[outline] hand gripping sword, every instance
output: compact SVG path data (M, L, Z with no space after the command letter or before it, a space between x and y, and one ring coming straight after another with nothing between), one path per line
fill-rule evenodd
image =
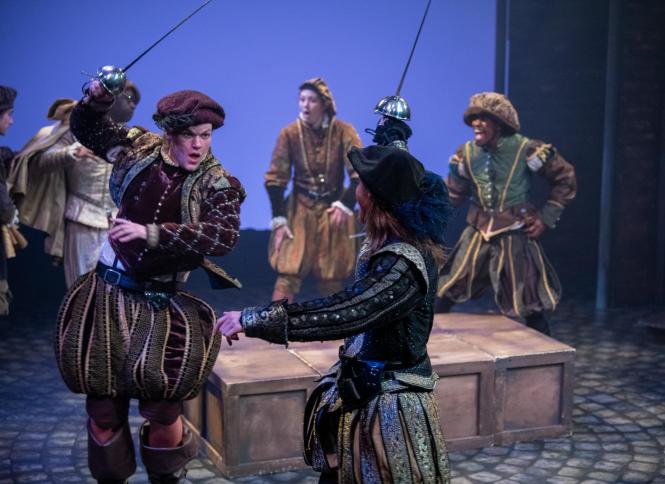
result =
M416 36L411 49L407 62L405 66L400 80L395 95L382 98L377 104L374 110L375 113L405 121L410 120L411 114L410 109L406 101L400 94L403 84L411 62L421 33L432 1L428 0L428 2L424 13Z
M116 95L122 93L126 83L126 72L150 51L181 26L206 6L214 0L207 0L190 14L167 32L139 55L126 66L122 68L116 66L108 65L100 67L95 75L91 77L91 80L99 80L105 89L111 94ZM87 82L83 87L84 93L88 84Z

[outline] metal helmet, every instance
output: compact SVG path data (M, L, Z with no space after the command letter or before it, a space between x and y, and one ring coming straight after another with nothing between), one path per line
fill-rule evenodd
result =
M405 121L410 120L411 114L410 108L406 100L400 96L395 95L385 97L378 101L374 110L375 113Z
M107 65L99 68L95 76L95 79L99 80L107 91L113 95L117 95L123 92L127 80L126 75L123 69L115 66Z

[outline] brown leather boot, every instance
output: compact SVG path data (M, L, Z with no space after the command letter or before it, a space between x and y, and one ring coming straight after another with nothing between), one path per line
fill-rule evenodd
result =
M184 480L186 475L185 465L196 456L198 448L195 438L187 428L183 426L183 435L181 444L174 448L157 448L148 446L149 422L144 422L140 429L141 455L142 460L148 474L150 483L155 484L176 484Z
M103 444L99 443L90 429L90 423L88 420L88 462L92 477L96 479L101 484L122 484L135 472L136 466L133 443L130 428L127 422L118 430L114 434L110 440Z

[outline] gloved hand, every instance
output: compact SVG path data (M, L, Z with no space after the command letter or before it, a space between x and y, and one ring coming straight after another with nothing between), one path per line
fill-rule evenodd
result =
M373 134L373 141L379 145L385 146L395 141L401 141L406 142L412 134L412 130L404 121L391 117L383 116L379 121L376 130L367 129L366 132Z

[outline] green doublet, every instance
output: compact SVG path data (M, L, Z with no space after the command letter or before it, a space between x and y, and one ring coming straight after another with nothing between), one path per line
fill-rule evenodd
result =
M512 136L501 138L496 151L492 152L479 147L472 142L467 142L464 146L464 155L463 159L464 167L472 182L472 200L486 211L502 211L509 207L527 202L531 182L530 177L531 173L526 162L527 146L530 140L518 133Z
M479 297L489 286L493 289L496 303L503 313L511 316L526 317L535 313L554 310L561 296L560 283L538 240L529 239L523 229L528 217L538 216L546 226L553 228L563 209L562 202L574 196L574 170L557 153L551 145L532 140L520 134L500 138L494 151L477 146L473 141L466 142L451 159L448 183L460 201L466 196L472 201L467 218L469 225L464 231L441 272L438 296L459 303ZM529 201L532 173L538 173L546 178L554 188L544 206L537 211Z

